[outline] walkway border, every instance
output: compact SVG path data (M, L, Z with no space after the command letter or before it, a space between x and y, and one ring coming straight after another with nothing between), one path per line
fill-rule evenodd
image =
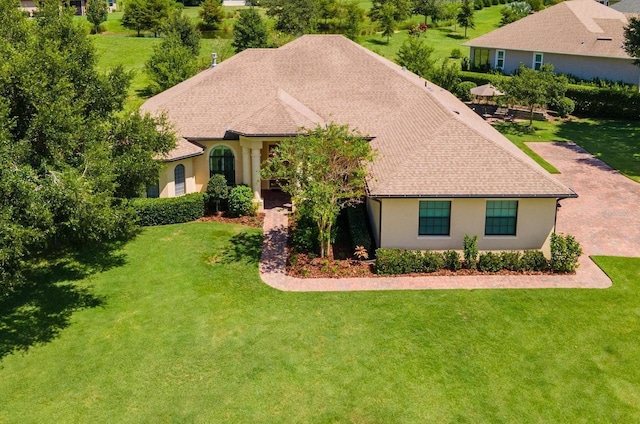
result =
M583 255L580 259L580 266L574 275L491 275L469 276L430 276L410 277L406 276L362 278L313 278L303 279L286 275L286 248L288 229L288 211L281 208L265 209L264 236L259 268L261 278L267 285L282 291L308 292L349 291L393 290L435 290L458 289L472 290L477 289L523 289L566 288L601 289L610 287L612 283L609 277L587 256Z

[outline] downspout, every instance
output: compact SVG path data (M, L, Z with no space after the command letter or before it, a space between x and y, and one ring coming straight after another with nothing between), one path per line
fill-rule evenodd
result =
M378 202L379 206L379 213L378 240L378 244L380 244L376 247L381 247L382 243L381 235L382 233L381 228L382 230L382 203L379 199L375 198L371 198L372 201L374 201Z

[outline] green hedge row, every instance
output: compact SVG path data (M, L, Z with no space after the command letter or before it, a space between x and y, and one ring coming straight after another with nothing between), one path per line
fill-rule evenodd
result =
M373 250L373 242L371 236L365 204L359 204L355 206L347 208L347 215L350 234L354 251L357 246L363 246L370 255Z
M640 120L640 92L628 90L605 88L573 84L569 84L567 89L566 96L575 102L575 109L573 113L579 116L585 117ZM461 71L460 76L463 81L471 81L479 85L489 83L498 85L511 77L497 74L489 74L467 71Z
M142 226L153 226L187 222L195 220L204 216L205 212L205 205L203 193L194 193L178 197L166 198L145 198L133 199L130 204L137 213L138 219L137 223Z
M380 248L376 250L376 273L383 275L394 275L414 273L431 273L442 269L457 270L463 266L469 269L477 269L483 272L497 272L504 270L520 272L531 271L550 271L560 273L574 272L578 266L578 260L583 251L573 236L552 234L551 241L551 259L547 260L540 250L526 250L522 253L517 251L491 252L482 252L477 258L477 253L465 255L470 259L462 261L460 255L455 251L449 250L442 253L426 251ZM476 243L473 239L469 239L472 243Z

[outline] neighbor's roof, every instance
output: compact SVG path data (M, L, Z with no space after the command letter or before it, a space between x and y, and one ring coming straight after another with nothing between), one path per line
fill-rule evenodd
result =
M593 0L572 0L562 2L469 41L463 45L473 47L496 48L502 49L600 57L630 58L622 47L624 36L624 28L627 24L627 19L624 14Z
M371 168L368 189L371 196L479 196L518 196L563 197L575 194L555 179L450 93L339 35L307 35L277 49L249 49L148 100L142 110L159 113L165 110L181 136L189 140L220 139L234 135L284 135L299 132L299 126L311 127L331 122L346 124L373 138L370 143L378 155Z
M623 0L609 7L615 10L625 14L628 16L631 15L636 15L640 14L640 0Z

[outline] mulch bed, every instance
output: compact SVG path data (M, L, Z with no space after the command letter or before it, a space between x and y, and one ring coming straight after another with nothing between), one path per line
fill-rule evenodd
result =
M289 254L287 264L287 274L293 277L302 278L338 278L361 277L371 278L372 277L389 277L389 275L379 275L374 272L374 266L373 261L360 261L352 259L340 260L330 260L300 253L298 254ZM432 273L421 273L403 274L402 276L416 277L421 276L474 276L497 275L567 275L548 272L538 272L534 271L522 272L503 270L499 272L482 272L477 270L461 269L457 271L443 269Z
M264 213L260 213L256 216L250 216L232 217L226 216L224 212L217 215L209 215L201 218L196 221L203 222L220 222L225 223L238 224L247 226L255 228L262 228L264 219Z

